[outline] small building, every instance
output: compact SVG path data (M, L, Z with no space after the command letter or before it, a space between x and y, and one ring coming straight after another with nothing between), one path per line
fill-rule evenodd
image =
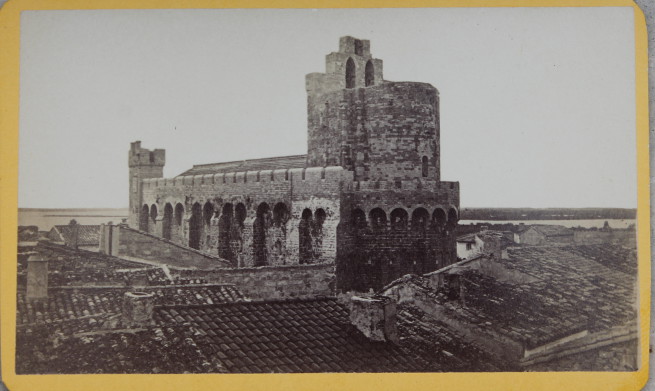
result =
M57 243L62 243L69 247L78 248L89 250L97 251L99 246L100 234L100 225L84 225L78 224L73 218L68 225L56 225L48 232L47 237L50 240Z
M517 232L514 233L514 242L519 244L536 245L565 245L574 243L574 232L569 228L559 225L522 225Z
M461 236L456 239L457 247L457 257L461 260L469 259L484 252L493 254L498 257L501 257L502 253L506 248L515 244L512 240L508 238L505 232L487 230L484 226L482 231L468 234Z

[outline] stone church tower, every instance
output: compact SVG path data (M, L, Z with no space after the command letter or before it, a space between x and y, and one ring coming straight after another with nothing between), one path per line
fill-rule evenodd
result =
M326 55L326 72L306 74L308 154L195 165L174 178L161 178L166 155L162 149L142 149L139 141L132 143L129 153L130 183L130 226L183 246L219 257L235 267L273 267L285 265L334 265L336 291L360 291L377 290L407 273L420 274L438 269L456 261L455 230L459 214L459 182L441 182L440 157L439 95L436 88L427 83L387 81L383 77L383 61L372 56L369 41L347 36L340 38L338 51Z

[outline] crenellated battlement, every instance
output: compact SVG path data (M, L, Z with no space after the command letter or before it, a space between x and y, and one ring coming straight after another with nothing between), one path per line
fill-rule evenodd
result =
M312 182L341 180L353 177L346 173L342 167L334 166L329 167L315 167L288 169L280 170L242 171L213 174L180 176L169 178L147 178L142 180L143 189L152 189L160 187L177 187L227 185L261 183L274 183L295 181L296 182Z
M159 166L163 167L165 164L165 149L156 149L152 150L141 148L141 141L136 141L131 143L128 160L129 167L150 166Z

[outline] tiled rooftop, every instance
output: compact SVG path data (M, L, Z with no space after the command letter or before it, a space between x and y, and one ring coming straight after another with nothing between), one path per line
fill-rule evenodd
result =
M638 316L634 305L636 298L635 284L637 276L620 272L592 260L560 247L523 247L508 249L509 259L494 260L508 271L523 273L532 277L531 282L501 282L476 270L468 270L461 273L465 306L458 300L449 299L445 291L432 294L434 299L446 307L450 317L464 323L490 329L507 336L516 341L523 341L530 348L585 330L593 332L631 323ZM427 290L427 282L422 276L414 279L415 283ZM603 252L608 245L596 245L595 253ZM591 246L584 246L582 251L591 252Z
M638 266L636 250L619 245L609 244L603 245L589 245L567 246L562 249L572 253L595 261L611 269L634 276L637 274L637 266Z
M421 310L409 304L402 304L398 309L398 328L400 336L400 344L404 350L409 350L426 357L431 357L430 362L435 371L446 371L450 372L467 371L497 371L516 370L505 362L486 353L481 349L473 344L460 332L451 328L430 316Z
M565 226L557 225L528 225L518 231L523 232L528 230L528 229L532 228L546 236L568 236L573 235L573 231Z
M126 260L90 251L75 249L52 243L40 242L35 247L18 254L18 279L19 287L24 286L27 261L30 255L38 254L48 260L48 280L49 286L113 285L127 285L136 280L142 280L152 284L164 284L169 282L161 268Z
M24 292L19 291L17 305L17 325L26 327L36 324L50 324L85 317L120 313L124 293L128 291L127 287L104 288L87 287L83 288L50 288L48 294L48 302L44 305L31 304L25 297ZM229 285L188 285L184 286L155 286L139 288L140 292L155 293L155 305L165 306L182 305L204 305L240 301L245 300L244 296L236 287Z
M300 372L370 372L425 371L431 368L427 361L414 353L406 351L391 343L370 341L350 323L347 309L332 298L321 299L271 302L230 303L225 305L157 309L155 318L162 326L187 324L194 329L196 334L206 339L201 345L207 356L216 356L228 371L233 373Z
M284 170L282 169L300 168L305 167L307 155L294 155L290 156L276 157L227 162L207 164L195 165L190 169L180 174L179 176L212 174L234 172L256 171L276 169Z
M78 224L76 225L78 232L78 240L77 244L80 246L99 246L100 230L100 225L86 225ZM73 236L73 226L69 225L55 225L54 227L60 235L62 239L65 243L71 243Z
M207 356L194 339L193 331L187 327L168 327L128 330L115 330L108 332L101 330L91 330L87 327L90 332L73 336L65 333L54 333L50 330L40 330L27 334L19 334L17 342L16 369L17 373L95 373L207 373L226 372L215 356ZM45 341L51 341L56 338L57 343L41 343Z

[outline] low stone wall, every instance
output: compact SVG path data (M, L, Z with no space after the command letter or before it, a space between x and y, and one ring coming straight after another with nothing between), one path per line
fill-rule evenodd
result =
M172 271L173 275L178 275L183 278L203 278L209 282L220 284L233 284L247 297L254 300L273 300L291 298L310 298L320 296L333 296L335 281L335 264L317 264L311 265L268 266L249 268L227 269L220 269L208 271L186 270Z
M212 269L230 267L229 263L221 258L209 255L188 247L183 246L153 235L132 229L125 226L113 227L118 229L118 253L112 253L117 256L128 256L153 261L158 264L176 268Z

